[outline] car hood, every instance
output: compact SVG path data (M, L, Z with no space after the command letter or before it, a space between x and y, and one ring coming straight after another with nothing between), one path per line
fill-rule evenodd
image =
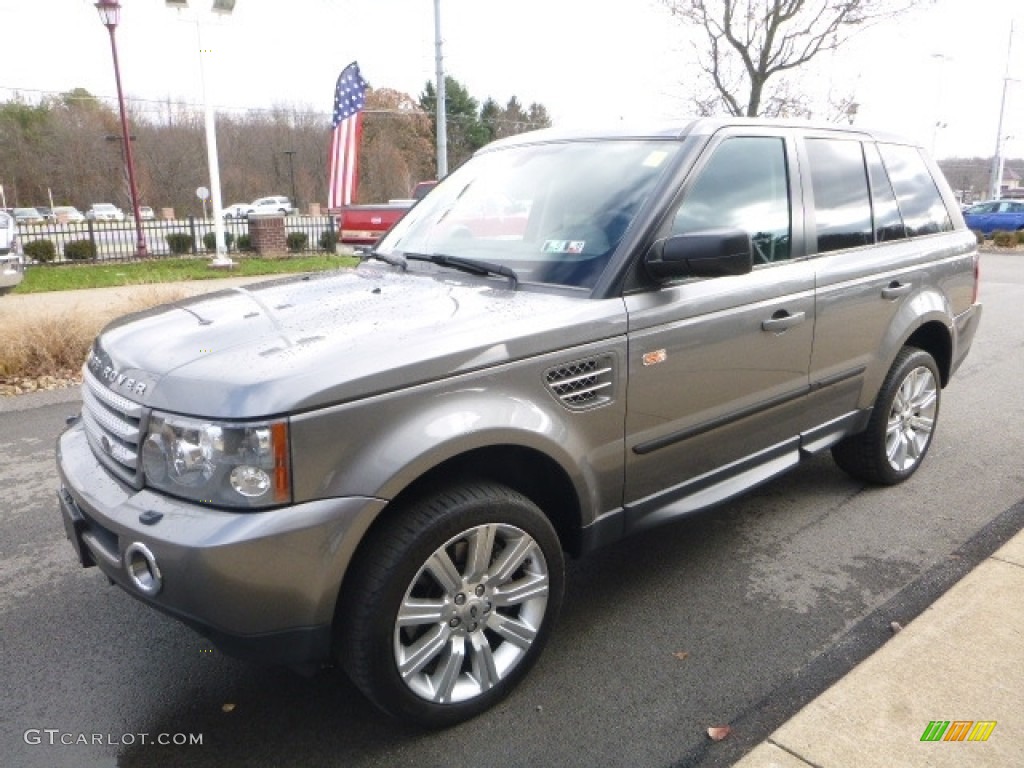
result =
M223 291L159 307L114 321L98 336L88 363L89 370L113 392L150 406L191 415L227 418L262 417L322 407L625 333L626 321L622 300L593 300L584 296L511 289L494 280L445 273L400 272L389 267L365 264L356 269L302 276Z

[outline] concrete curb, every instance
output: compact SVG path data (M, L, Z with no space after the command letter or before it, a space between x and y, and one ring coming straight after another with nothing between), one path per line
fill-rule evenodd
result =
M1024 564L1024 535L1022 531L979 565L887 643L805 707L735 765L739 768L890 768L904 766L1003 768L1018 764L1024 751L1024 721L1021 717L1021 693L1024 689ZM945 737L956 736L952 723L996 722L986 741L972 741L965 737L973 726L964 726L964 740L921 741L931 721L951 721Z

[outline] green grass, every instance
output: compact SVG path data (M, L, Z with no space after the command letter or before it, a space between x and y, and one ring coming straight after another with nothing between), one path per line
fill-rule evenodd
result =
M23 281L13 292L21 294L130 285L141 285L183 281L212 279L230 276L254 276L321 271L354 266L359 260L353 256L322 254L284 258L241 257L233 254L236 266L229 270L210 268L208 258L163 258L142 262L107 264L61 265L33 265L27 269Z

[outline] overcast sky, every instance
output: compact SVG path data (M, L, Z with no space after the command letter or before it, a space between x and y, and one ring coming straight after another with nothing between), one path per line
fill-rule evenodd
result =
M476 0L440 0L445 71L467 86L472 97L544 103L556 125L687 117L694 80L693 53L684 30L656 0L517 0L513 4ZM863 33L838 54L819 57L805 84L820 96L823 115L827 91L838 97L852 95L859 105L857 124L909 134L939 155L993 155L1007 62L1010 22L1016 20L1012 77L1024 77L1024 0L938 0L912 15ZM372 86L398 89L416 98L434 75L434 2L424 0L238 0L233 16L216 18L209 16L210 0L190 0L201 13L207 87L211 102L226 110L264 109L279 105L313 108L329 119L335 79L345 65L356 59ZM116 96L108 39L91 0L0 0L4 63L0 70L0 101L19 93L28 100L81 87L101 97ZM122 0L123 12L117 36L124 92L139 105L169 99L202 104L195 13L167 9L163 0ZM1008 156L1024 157L1024 83L1010 81L1004 123Z

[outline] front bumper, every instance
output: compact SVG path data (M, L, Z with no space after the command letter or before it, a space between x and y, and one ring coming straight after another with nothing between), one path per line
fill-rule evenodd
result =
M57 463L61 484L58 499L67 532L84 566L97 565L103 573L133 596L193 627L229 655L285 664L301 664L329 659L334 610L342 578L362 535L385 504L383 500L357 497L319 500L261 512L230 512L168 497L148 490L135 491L112 478L93 456L81 425L75 424L58 438Z

